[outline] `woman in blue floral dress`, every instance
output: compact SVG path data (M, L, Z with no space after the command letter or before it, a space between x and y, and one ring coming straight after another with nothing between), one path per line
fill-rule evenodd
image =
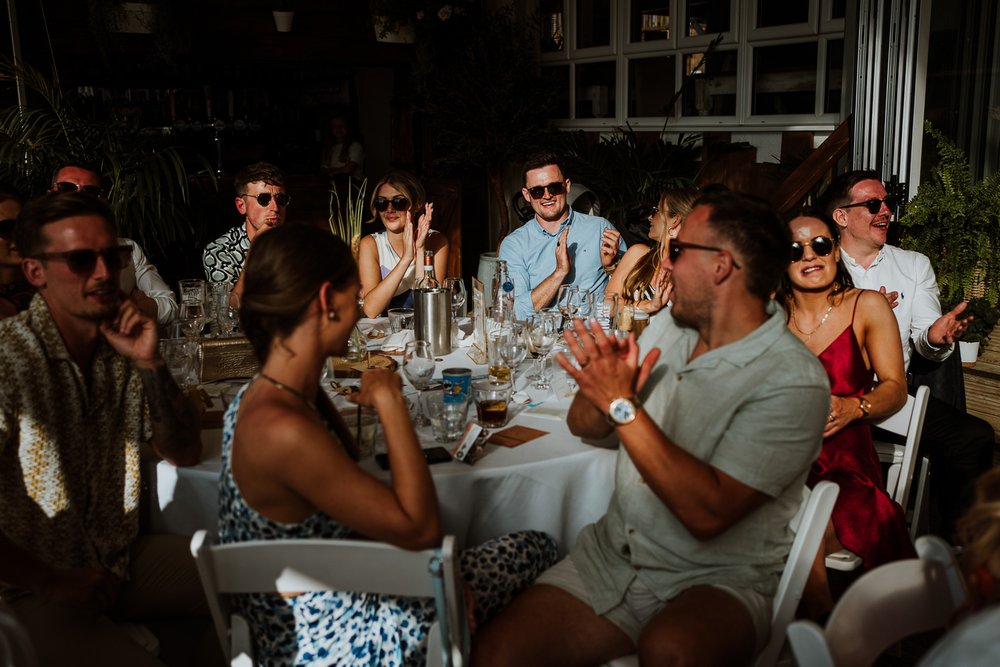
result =
M261 373L242 389L227 411L224 428L220 490L220 543L265 539L365 537L416 550L439 545L442 536L435 489L403 399L398 374L383 370L367 371L351 401L377 411L384 432L392 477L389 486L357 466L354 442L342 419L318 387L323 365L328 356L343 354L358 315L356 300L359 285L356 265L346 244L327 232L307 225L284 225L257 239L247 261L240 322L262 365ZM427 633L434 620L433 601L344 592L323 592L284 597L262 594L240 596L239 605L249 620L259 665L419 665L425 663ZM483 621L556 559L555 541L544 533L513 533L462 553L459 564L472 597L477 620Z

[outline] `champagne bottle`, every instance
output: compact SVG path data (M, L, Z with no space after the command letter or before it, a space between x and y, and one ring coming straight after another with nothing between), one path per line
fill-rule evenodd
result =
M434 267L433 263L434 253L430 250L424 250L423 267L422 275L419 277L414 286L415 289L432 289L441 287L434 275Z

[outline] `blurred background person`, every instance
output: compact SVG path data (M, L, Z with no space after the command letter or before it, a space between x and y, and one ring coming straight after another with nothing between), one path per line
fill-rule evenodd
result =
M355 125L346 113L337 113L330 118L329 125L329 135L322 155L320 169L330 175L345 174L360 181L365 177L363 172L365 153L360 136Z
M636 243L628 248L614 272L606 289L606 294L618 294L623 304L632 304L644 312L654 314L665 306L669 297L670 271L662 268L663 256L670 238L675 238L683 221L690 212L700 192L694 188L680 188L663 192L658 204L650 214L648 236L654 243L650 245Z
M0 183L0 319L11 316L26 309L35 292L24 276L21 266L21 257L17 252L14 242L14 230L17 217L23 205L23 197L13 188Z

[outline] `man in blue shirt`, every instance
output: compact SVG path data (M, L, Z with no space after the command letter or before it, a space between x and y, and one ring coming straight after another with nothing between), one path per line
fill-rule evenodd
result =
M522 319L553 304L560 284L573 284L598 296L602 295L619 256L626 248L619 234L607 219L572 211L566 202L572 183L566 178L557 156L550 154L542 154L531 159L524 165L524 186L521 193L535 211L535 217L506 237L500 246L499 259L506 261L514 286L516 318Z

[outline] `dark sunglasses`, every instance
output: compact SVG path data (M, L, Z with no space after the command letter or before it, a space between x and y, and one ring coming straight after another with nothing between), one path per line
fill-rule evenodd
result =
M671 263L676 263L685 250L689 249L716 252L721 252L733 254L729 251L720 247L708 246L680 241L676 239L670 239L668 249L668 253ZM733 266L739 270L743 267L733 259Z
M888 196L883 199L877 199L875 198L860 202L850 204L839 207L844 209L858 207L866 207L869 213L873 215L877 214L881 209L883 203L891 210L895 210L896 204L896 197L892 196Z
M81 185L76 183L63 181L53 183L55 190L60 192L81 191L100 198L103 194L103 190L100 186L92 185Z
M553 196L563 195L566 191L565 182L553 182L543 186L537 186L526 189L532 199L539 199L543 197L546 190Z
M376 211L380 213L387 211L390 205L397 212L403 212L409 209L410 205L408 198L402 195L397 195L389 199L380 196L375 198L373 204Z
M290 204L290 196L286 193L280 193L273 195L270 193L265 192L256 195L244 194L239 197L249 197L255 199L261 207L265 207L269 205L273 196L278 206L284 207Z
M10 241L12 239L16 221L15 219L5 219L0 221L0 237L6 241Z
M791 245L791 260L793 263L801 260L803 256L805 247L807 246L812 248L814 254L818 257L824 257L828 255L833 251L834 243L831 238L823 236L817 236L805 243L793 242Z
M131 260L132 248L129 244L98 249L82 249L62 252L40 253L33 256L37 259L52 261L64 261L73 273L80 275L88 275L93 272L96 266L98 257L102 259L109 270L120 270Z

